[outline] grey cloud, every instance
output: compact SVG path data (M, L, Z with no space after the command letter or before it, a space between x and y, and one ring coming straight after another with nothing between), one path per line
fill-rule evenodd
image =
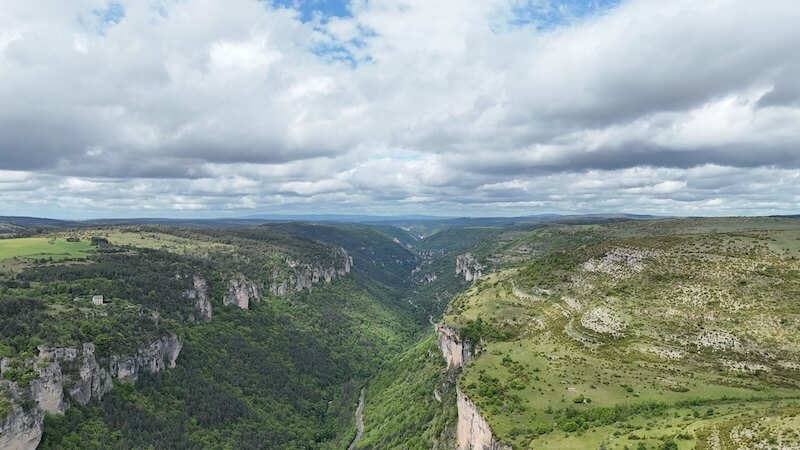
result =
M556 172L581 171L592 169L607 170L615 170L641 166L680 168L686 169L706 164L710 164L739 167L755 167L770 166L788 168L800 168L800 152L794 147L771 149L758 148L757 150L750 146L733 147L729 146L710 149L680 150L658 147L648 143L635 144L588 152L565 149L559 154L545 161L530 160L524 153L512 152L504 157L493 155L484 155L469 158L451 157L451 163L454 167L471 172L504 176L526 175L535 176Z
M800 4L789 0L697 2L686 0L665 3L631 0L606 13L545 33L530 27L491 29L497 14L508 14L513 1L461 2L453 0L384 0L352 4L353 17L301 24L292 8L274 10L254 0L170 2L157 11L144 2L124 2L126 16L99 35L76 20L104 3L98 0L80 0L49 5L21 2L5 5L0 27L0 170L24 171L31 176L0 195L3 204L29 204L56 210L61 203L86 212L141 204L163 211L227 211L266 208L316 208L380 210L390 204L429 212L464 211L463 205L481 205L498 212L514 206L564 210L633 207L653 212L672 209L692 211L711 198L721 198L720 211L747 210L746 198L755 210L792 208L800 194L787 180L800 168L800 87L795 57L800 51ZM354 65L314 53L321 45L346 47L360 60ZM41 193L58 182L66 186L56 194Z
M759 99L758 106L762 107L777 106L800 106L800 65L796 65L785 68L777 78L772 89Z

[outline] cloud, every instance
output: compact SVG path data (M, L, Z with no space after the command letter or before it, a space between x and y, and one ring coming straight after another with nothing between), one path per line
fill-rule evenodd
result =
M492 0L466 3L453 0L355 0L308 6L287 2L184 0L132 1L81 0L57 3L11 2L0 11L0 198L3 214L92 215L138 214L142 210L165 215L209 215L282 210L445 213L452 214L506 214L510 212L629 210L644 212L762 213L791 211L795 207L800 156L800 85L795 55L800 51L800 4L790 0L713 0L705 2Z

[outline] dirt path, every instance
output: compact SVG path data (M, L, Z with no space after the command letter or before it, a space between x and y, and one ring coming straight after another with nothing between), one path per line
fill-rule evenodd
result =
M364 431L364 418L365 396L365 387L362 387L360 392L359 403L355 413L357 430L357 433L355 437L348 448L348 450L353 450L357 444L361 437Z

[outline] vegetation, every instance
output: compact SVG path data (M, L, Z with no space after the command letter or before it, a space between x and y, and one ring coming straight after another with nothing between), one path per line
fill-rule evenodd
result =
M85 258L91 249L91 244L87 241L69 242L64 238L52 237L40 237L22 238L0 239L0 262L11 260L31 260L42 259L50 261L58 261L68 259ZM8 262L1 267L9 266Z
M136 385L121 383L99 403L69 409L65 415L47 415L42 448L344 448L354 433L353 411L359 388L392 355L398 354L418 338L417 318L401 298L415 262L414 255L372 229L315 227L278 225L226 231L130 226L70 231L54 241L76 236L87 250L94 240L96 251L69 258L38 259L0 275L0 355L9 361L3 377L23 387L38 375L31 364L40 344L58 347L79 347L82 342L94 342L101 362L112 355L128 355L166 333L177 333L185 343L176 369L154 375L141 375ZM265 296L247 311L221 305L228 278L241 273L268 293L270 284L292 274L291 260L299 269L341 267L336 251L339 246L353 252L354 272L329 283L321 279L312 289L292 290L282 297ZM185 293L193 287L193 275L205 277L215 315L210 322L193 321L195 304ZM107 299L103 306L91 305L90 298L98 293ZM54 237L32 238L47 244ZM11 403L1 394L3 410Z
M456 385L478 406L498 440L516 449L688 449L767 448L800 444L800 271L800 223L792 219L755 219L692 219L569 225L540 223L466 226L428 224L410 231L387 226L284 224L198 229L143 225L61 228L56 223L28 238L0 240L0 334L0 358L5 358L4 382L25 386L38 376L35 364L38 346L73 347L92 341L101 360L132 353L165 333L176 333L184 343L176 368L119 384L101 401L46 417L42 448L227 448L346 449L355 434L354 413L360 388L366 386L365 430L357 449L446 449L455 446ZM459 372L447 371L429 322L441 320L477 350L475 358ZM279 296L270 294L271 286L317 270L344 271L343 248L353 260L352 272ZM245 310L221 304L230 279L242 275L264 293ZM454 259L469 251L489 272L472 284L455 274ZM193 276L205 279L214 313L211 321L196 320ZM0 419L8 414L15 401L0 391ZM91 304L92 295L104 295L106 305Z
M442 371L442 358L436 345L434 333L430 333L426 338L388 363L384 369L370 381L365 413L367 420L366 432L356 448L363 449L406 449L411 450L437 448L446 448L453 444L452 429L456 422L455 389L442 390L443 382L447 387L447 374Z
M444 321L459 329L463 338L481 344L481 355L462 372L459 382L466 394L478 405L500 440L519 448L587 448L608 447L686 448L711 444L734 418L746 411L788 425L793 423L787 412L800 396L798 329L800 310L795 300L800 294L800 266L787 242L800 237L800 225L795 221L770 219L716 220L692 220L641 222L538 231L521 240L529 248L548 249L515 267L484 277L452 302ZM588 239L575 239L572 246L556 242L539 245L536 240L557 235L583 234Z

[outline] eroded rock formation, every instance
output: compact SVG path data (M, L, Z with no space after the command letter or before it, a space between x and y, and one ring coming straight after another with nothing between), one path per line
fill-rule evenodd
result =
M245 310L249 309L249 305L251 301L260 301L262 295L261 290L257 285L247 280L244 276L240 274L229 280L226 294L224 295L223 302L224 305L236 305L240 308Z
M335 278L344 276L351 271L353 264L353 259L344 248L335 249L333 261L330 266L325 267L318 265L304 263L290 259L286 260L287 265L292 272L280 282L273 282L270 288L270 294L278 296L283 296L287 294L291 291L300 291L304 289L311 289L313 285L323 281L327 283L331 282ZM277 279L283 278L277 273L272 276Z
M499 444L496 440L489 425L481 415L477 407L461 390L457 388L457 408L458 414L457 431L458 450L511 450L510 446Z
M448 370L456 370L461 368L472 359L472 352L470 342L464 342L458 335L456 331L444 325L437 325L438 345L448 365Z
M34 450L38 445L42 437L44 413L36 408L30 411L26 411L18 404L19 399L13 398L15 393L13 383L3 381L1 385L7 396L11 396L12 405L11 410L6 417L0 420L0 449L9 450Z
M208 294L208 288L206 280L199 276L195 275L193 278L193 288L187 291L184 295L191 300L195 300L195 320L206 321L211 320L212 316L212 306Z
M462 255L458 255L456 259L456 275L463 275L466 281L472 281L482 276L485 267L478 262L470 252Z
M487 421L482 417L478 408L457 386L457 404L458 420L456 426L456 433L459 450L512 450L510 446L502 445L497 442ZM438 344L444 358L447 362L449 371L454 372L459 370L473 358L471 344L462 340L456 331L444 325L437 325Z
M71 402L86 406L92 399L100 399L113 388L113 378L136 381L141 372L155 373L165 369L174 367L183 345L177 335L169 335L161 338L147 346L138 349L134 355L126 356L115 355L100 363L96 358L94 344L86 343L80 349L39 346L39 355L23 364L34 369L38 375L26 387L7 381L2 381L2 393L11 403L11 412L0 421L0 448L19 450L36 448L41 440L44 412L59 414L64 412ZM0 371L9 370L7 360L3 360ZM33 404L28 410L21 407L27 403Z

